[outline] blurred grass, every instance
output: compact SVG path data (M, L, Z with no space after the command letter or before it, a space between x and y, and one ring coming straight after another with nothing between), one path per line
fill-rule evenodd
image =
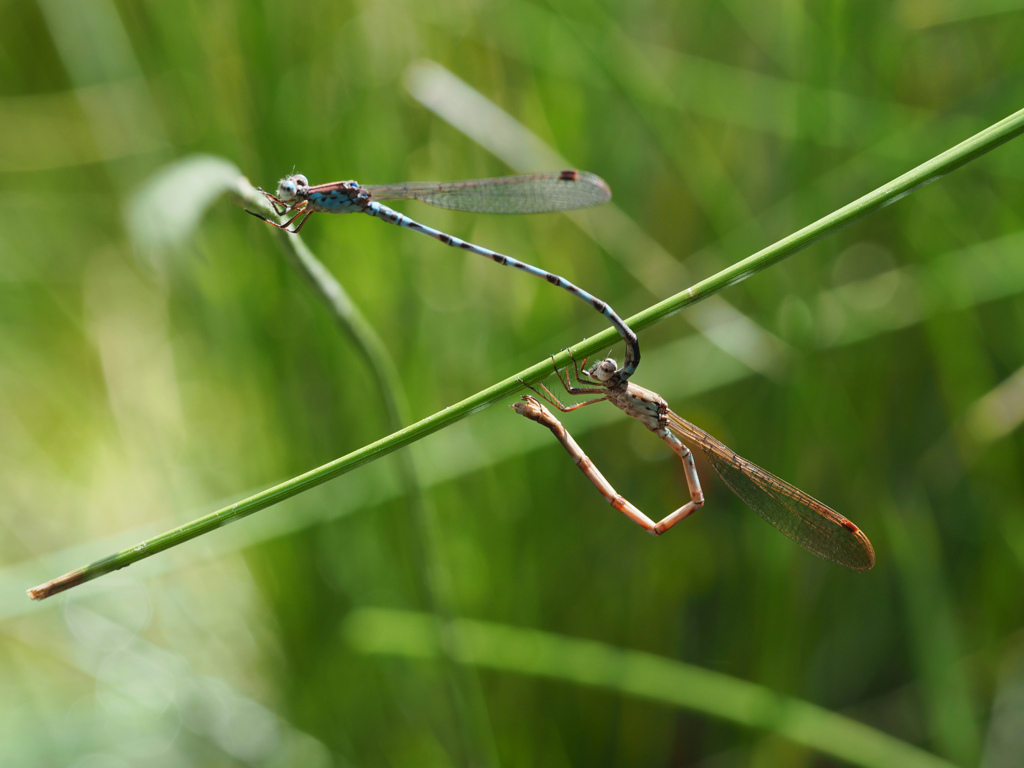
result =
M859 723L802 702L778 696L767 689L718 673L638 652L625 651L593 642L460 618L450 628L456 640L450 653L466 664L602 688L692 710L755 728L762 728L805 747L853 765L939 768L949 763ZM435 639L442 628L432 617L400 611L363 608L351 613L343 631L347 642L365 653L427 659L443 653Z
M327 461L387 432L368 370L256 221L227 204L214 204L195 237L156 271L126 234L125 213L141 183L172 160L195 152L226 157L264 187L295 166L317 181L475 178L509 169L407 92L414 62L433 60L505 110L574 165L603 175L644 240L610 239L602 212L581 219L596 244L560 216L515 220L418 211L427 222L564 274L627 314L681 288L677 268L698 279L829 211L1023 105L1020 12L1006 3L801 7L743 3L549 4L140 4L48 1L9 8L0 45L0 439L5 605L1 724L6 759L17 765L74 764L465 764L474 755L508 764L821 765L823 758L785 740L619 693L492 670L480 678L488 737L459 727L445 665L365 655L336 641L352 608L419 609L421 585L403 498L391 471L355 474L275 510L49 606L29 607L23 588L83 559L73 545L99 554ZM852 517L874 540L880 563L869 575L841 573L779 538L711 480L706 510L672 537L654 542L611 513L545 434L494 408L411 449L438 524L439 556L459 616L641 651L719 672L848 716L961 765L1012 766L1021 752L1022 501L1019 373L1024 315L1019 274L1023 150L1016 141L723 295L730 309L693 321L709 338L692 337L690 311L646 331L640 381L728 444ZM548 287L361 218L314 220L304 233L389 348L417 419L602 328L593 312ZM588 409L568 426L617 487L646 510L671 509L686 488L659 441L610 410ZM771 345L776 365L748 356Z

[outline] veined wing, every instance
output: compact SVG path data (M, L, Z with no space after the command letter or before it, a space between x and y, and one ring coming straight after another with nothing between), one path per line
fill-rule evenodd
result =
M874 566L875 557L870 541L856 525L821 502L737 454L711 435L669 410L669 428L684 439L700 447L707 456L726 485L753 510L774 527L809 551L850 569L865 570Z
M524 175L450 182L410 182L387 185L364 185L363 189L370 193L372 199L380 201L408 199L416 199L437 207L467 212L519 214L553 212L583 208L607 202L612 196L606 181L586 171L565 170Z

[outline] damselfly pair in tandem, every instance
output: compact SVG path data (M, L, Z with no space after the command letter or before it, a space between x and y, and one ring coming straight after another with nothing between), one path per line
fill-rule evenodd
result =
M626 359L620 369L610 357L582 374L574 362L576 385L555 370L569 394L599 396L590 400L565 407L545 386L535 392L564 413L606 399L659 436L682 460L691 500L656 523L616 492L563 426L535 397L527 396L512 406L516 412L548 428L611 506L657 536L702 507L705 502L692 454L680 438L700 447L727 486L766 521L807 550L850 569L870 569L876 560L869 540L856 525L821 502L743 458L708 433L674 413L658 394L628 382L641 360L637 336L609 305L558 275L426 226L384 205L381 201L413 199L443 208L480 213L539 213L576 209L607 202L611 194L607 184L595 175L570 169L558 172L445 183L425 182L366 186L350 181L310 186L305 175L293 174L280 181L276 196L263 192L279 215L292 214L282 225L253 212L259 218L287 232L298 233L314 212L339 213L361 212L426 235L452 247L462 249L548 281L591 305L612 323L626 343Z

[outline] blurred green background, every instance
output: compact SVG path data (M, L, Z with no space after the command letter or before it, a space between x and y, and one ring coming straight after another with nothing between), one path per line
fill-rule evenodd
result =
M314 181L448 180L574 166L603 175L616 193L612 205L570 216L486 217L401 205L414 218L562 274L630 315L826 214L1024 106L1023 15L1014 1L869 3L643 2L136 2L6 2L0 32L0 498L3 569L0 573L0 764L23 766L635 765L830 766L838 761L763 727L739 726L714 688L686 690L709 711L635 695L611 673L606 686L442 661L418 638L386 636L387 623L356 619L436 612L686 663L845 715L958 765L1017 766L1024 751L1024 432L1024 141L1013 142L759 275L641 333L644 357L636 382L660 392L679 413L854 520L874 542L878 566L853 574L808 554L756 518L700 463L708 504L697 516L656 541L610 509L546 431L497 406L408 448L423 495L405 493L399 456L389 457L246 520L43 603L30 603L23 590L354 450L391 432L368 364L280 252L273 232L221 195L194 230L175 220L175 199L148 210L148 225L129 228L140 189L167 164L200 153L224 158L266 189L294 167ZM407 420L421 419L606 327L590 308L544 283L367 217L314 217L302 234L380 334L403 385ZM657 519L687 497L680 464L658 439L610 406L595 406L562 419L619 491ZM183 236L177 248L152 246L161 221Z

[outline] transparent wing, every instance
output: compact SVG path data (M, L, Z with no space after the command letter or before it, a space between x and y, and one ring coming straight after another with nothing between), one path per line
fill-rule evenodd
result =
M856 525L824 504L760 467L741 457L711 435L669 410L668 415L670 429L684 439L700 447L707 456L726 485L753 510L770 524L806 549L824 558L852 569L864 570L873 567L875 559L873 549L867 537Z
M382 201L408 199L416 199L437 207L468 212L520 214L564 211L588 207L606 202L611 198L611 192L606 182L596 175L584 171L566 170L525 175L451 182L411 182L388 185L367 185L363 187L374 200Z

